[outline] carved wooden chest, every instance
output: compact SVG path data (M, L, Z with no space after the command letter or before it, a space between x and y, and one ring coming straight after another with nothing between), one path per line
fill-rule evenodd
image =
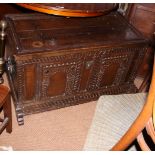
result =
M136 89L134 85L134 80L136 76L136 72L147 49L147 41L117 12L113 12L108 15L104 16L88 18L69 18L39 14L22 14L6 15L5 17L8 23L8 27L7 31L8 35L8 41L6 53L8 77L9 79L19 124L23 124L23 116L26 115L64 107L79 104L98 99L99 95L106 94L131 93L136 92Z

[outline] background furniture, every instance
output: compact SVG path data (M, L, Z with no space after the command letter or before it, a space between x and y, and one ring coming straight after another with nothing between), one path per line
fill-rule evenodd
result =
M12 118L11 105L11 101L9 88L3 85L0 85L0 109L3 110L4 116L4 117L2 120L0 117L0 122L3 122L0 125L0 134L2 133L5 128L7 129L5 130L9 133L13 132L12 131Z
M154 50L155 44L155 4L151 3L150 4L144 3L146 4L140 3L134 3L132 4L128 4L128 8L125 13L126 18L128 19L130 23L136 27L143 35L149 39L150 43L150 48L151 46ZM148 50L143 60L143 62L140 68L139 69L138 74L137 76L146 80L144 80L144 85L142 85L142 88L147 87L150 82L152 70L153 62L153 50Z
M34 11L27 9L23 8L13 3L1 3L0 6L1 10L0 8L0 20L2 20L5 14L11 14L26 13L31 13Z
M107 14L113 10L117 9L117 6L119 5L112 3L18 3L18 5L23 7L29 9L43 13L54 15L57 15L71 17L91 17L103 15Z

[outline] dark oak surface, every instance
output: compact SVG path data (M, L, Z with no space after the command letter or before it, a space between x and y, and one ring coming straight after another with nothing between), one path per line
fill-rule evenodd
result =
M87 18L68 18L64 17L40 14L32 14L6 15L6 19L8 23L7 35L8 36L6 56L8 71L8 76L14 100L17 117L19 124L23 124L23 116L26 115L64 107L79 104L98 99L99 95L106 94L131 93L138 91L134 85L134 81L137 71L145 53L147 52L148 48L147 40L118 13L116 12L112 12L109 14L104 16Z
M19 54L42 52L59 50L74 49L88 47L91 45L91 47L96 47L101 46L110 47L111 45L116 46L131 44L139 42L141 43L145 40L138 31L137 31L130 25L117 13L112 13L107 16L88 18L69 18L54 16L40 14L18 15L6 15L6 18L9 24L12 28L12 32L14 33L12 42L14 42L17 50L15 51Z

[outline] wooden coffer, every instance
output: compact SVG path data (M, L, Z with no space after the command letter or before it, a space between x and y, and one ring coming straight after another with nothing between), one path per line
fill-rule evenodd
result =
M68 18L64 17L40 14L14 14L6 15L5 18L8 24L7 35L7 44L6 51L7 69L8 77L14 101L17 117L19 124L23 124L23 116L26 115L45 111L79 104L98 99L100 95L106 94L133 93L137 91L134 85L134 81L139 66L147 49L147 42L135 28L133 28L118 12L113 12L105 16L86 18Z

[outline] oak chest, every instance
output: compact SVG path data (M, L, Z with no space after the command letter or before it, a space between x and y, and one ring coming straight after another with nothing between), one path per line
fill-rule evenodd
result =
M8 37L6 54L7 64L7 70L16 110L17 118L19 124L23 124L23 116L26 115L64 107L79 104L98 99L99 95L106 94L133 93L137 91L134 82L138 68L144 55L147 50L147 41L117 12L113 12L105 16L86 18L68 18L57 16L38 14L15 14L6 15L5 18L8 23L7 33Z

